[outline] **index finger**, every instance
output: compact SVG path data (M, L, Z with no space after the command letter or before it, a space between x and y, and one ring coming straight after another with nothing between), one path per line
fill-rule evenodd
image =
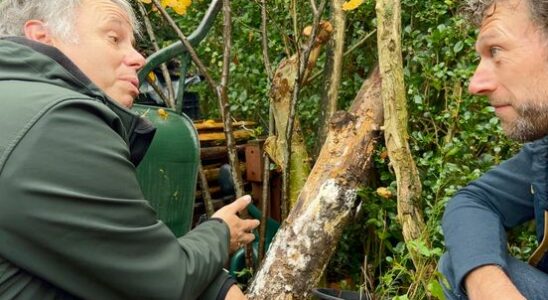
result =
M247 207L251 202L251 200L252 200L250 195L245 195L235 200L233 203L229 204L229 206L234 213L239 212L240 212L246 209Z

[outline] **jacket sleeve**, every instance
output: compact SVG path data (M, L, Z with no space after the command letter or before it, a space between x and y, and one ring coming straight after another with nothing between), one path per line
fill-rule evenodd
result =
M5 197L0 202L0 251L12 263L70 293L86 299L196 299L215 280L228 258L229 228L224 222L205 222L178 240L162 222L157 220L155 213L143 196L137 181L134 167L128 160L129 155L126 143L113 129L121 126L115 117L100 104L89 101L67 101L55 107L34 123L11 153L0 175L0 190Z
M464 277L472 270L483 265L494 264L506 269L505 257L507 257L506 230L533 218L534 214L533 199L531 192L531 156L526 146L515 156L489 171L480 178L458 192L454 198L449 201L442 220L442 224L445 240L455 277L452 281L462 288Z

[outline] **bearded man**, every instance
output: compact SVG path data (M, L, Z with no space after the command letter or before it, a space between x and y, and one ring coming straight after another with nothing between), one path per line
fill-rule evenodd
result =
M447 299L548 299L548 186L548 0L468 0L468 12L480 27L476 48L480 58L480 62L470 82L469 91L477 95L487 96L501 122L505 134L518 141L527 142L518 154L493 169L458 192L448 204L442 222L447 250L440 262L440 270L448 280L450 287L444 286ZM533 219L536 224L536 236L540 244L529 260L529 265L512 257L507 250L506 230Z

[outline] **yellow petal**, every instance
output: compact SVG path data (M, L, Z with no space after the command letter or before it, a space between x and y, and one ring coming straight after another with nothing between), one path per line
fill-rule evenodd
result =
M365 0L350 0L344 3L342 8L344 11L348 11L353 10L360 6L364 1Z
M184 15L191 4L191 0L178 0L177 2L176 0L176 5L172 6L173 10L178 14L180 15Z
M160 1L161 6L165 8L166 7L171 7L175 5L176 5L177 0L161 0L161 3Z
M376 192L379 196L383 198L388 199L392 197L392 193L388 188L384 187L379 187L376 191Z
M161 108L157 110L157 112L161 119L166 120L169 116L169 114L163 109Z

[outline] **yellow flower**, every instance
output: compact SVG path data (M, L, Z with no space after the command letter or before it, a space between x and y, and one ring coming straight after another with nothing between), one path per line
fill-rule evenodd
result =
M153 82L157 81L156 80L156 75L152 72L151 71L148 75L148 78Z
M376 191L377 194L381 197L387 199L391 198L393 194L392 193L388 188L384 187L379 187Z
M353 10L360 6L364 1L365 0L350 0L344 3L342 8L344 11L348 11Z
M180 15L184 15L191 4L193 0L160 0L160 5L165 8L170 7L178 14ZM148 4L152 3L152 0L139 0L142 2ZM155 10L155 7L153 7L153 10Z
M166 120L167 120L169 116L168 112L161 108L157 110L157 113L161 119L165 121Z
M175 12L180 15L184 15L186 13L187 9L191 4L191 0L177 0L179 1L174 1L176 2L174 6L173 4L172 7Z
M177 4L177 0L161 0L160 3L163 7L170 7Z

